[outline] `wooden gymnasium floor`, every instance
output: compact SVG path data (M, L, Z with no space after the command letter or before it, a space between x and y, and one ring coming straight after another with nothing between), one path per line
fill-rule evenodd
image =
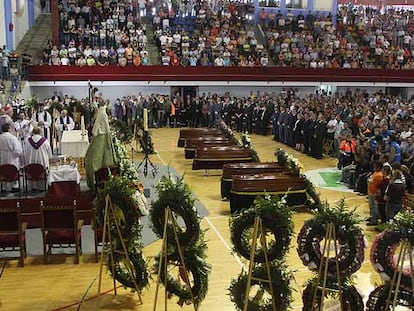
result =
M17 267L17 261L11 261L6 264L0 278L0 310L79 310L77 304L90 286L89 292L85 298L92 298L84 302L80 310L152 310L154 299L156 275L150 287L142 292L143 304L138 304L137 296L127 290L119 287L117 296L112 295L112 279L106 270L103 277L103 288L108 294L97 297L97 278L99 270L99 264L94 263L91 255L83 255L79 265L73 265L73 257L58 257L52 264L42 265L42 258L27 258L24 269ZM185 173L185 180L209 211L209 216L203 219L201 224L204 229L208 229L206 236L208 243L208 262L213 266L210 276L208 293L199 310L212 310L229 311L235 309L227 294L230 281L240 273L242 264L247 265L244 260L239 260L232 255L228 224L229 218L229 203L221 201L219 186L221 171L210 171L210 176L204 176L203 171L191 171L191 160L184 160L184 150L176 147L179 129L164 128L151 131L157 155L151 156L154 162L175 167L181 174ZM296 241L294 237L287 259L291 269L295 270L295 280L291 285L295 287L293 309L301 309L301 292L306 281L311 275L301 263L296 252ZM333 204L344 196L350 207L356 206L359 214L365 218L368 214L367 198L353 193L345 193L318 188L321 198ZM357 275L357 286L366 298L375 285L380 283L380 278L373 270L369 261L369 249L366 249L365 261ZM281 145L271 140L271 136L262 136L252 135L252 142L262 161L275 161L274 151ZM324 167L334 167L336 163L334 159L328 158L321 160L316 160L297 152L290 148L285 148L302 162L306 171ZM299 213L294 215L295 233L299 230L304 221L312 217L310 213ZM152 262L152 257L160 251L161 243L158 241L145 248L146 257ZM168 310L193 310L193 306L178 306L174 297L167 302ZM164 310L164 290L161 286L157 310ZM370 243L376 233L364 223L363 227Z

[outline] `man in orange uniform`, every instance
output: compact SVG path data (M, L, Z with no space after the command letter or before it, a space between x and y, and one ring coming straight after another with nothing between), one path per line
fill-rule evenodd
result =
M381 189L380 189L382 182L384 178L382 170L382 163L378 161L374 163L374 171L368 179L368 196L370 212L370 219L367 225L369 226L373 226L378 224L378 204L376 198Z

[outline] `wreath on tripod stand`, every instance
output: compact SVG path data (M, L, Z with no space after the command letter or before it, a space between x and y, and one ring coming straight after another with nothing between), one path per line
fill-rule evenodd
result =
M231 218L230 223L231 239L234 245L235 251L247 259L250 259L251 247L251 238L254 228L256 217L260 216L263 232L259 233L266 235L259 237L266 239L267 248L267 256L272 284L269 284L264 248L263 247L257 248L253 259L255 263L261 263L252 270L251 289L257 289L255 296L248 300L248 310L257 311L273 310L272 299L275 299L276 310L280 311L284 311L288 309L292 300L292 290L289 284L293 277L292 273L282 259L288 250L291 239L293 235L292 211L286 204L285 196L281 199L276 196L267 195L266 197L258 196L251 207L242 211ZM243 306L245 298L245 292L248 280L248 275L243 272L237 278L232 280L229 290L230 299L235 305L238 310L243 310ZM274 237L274 240L268 241L269 237ZM273 290L274 298L271 294ZM260 246L261 242L256 245Z
M260 216L265 231L266 237L273 236L274 240L270 241L267 247L267 255L269 261L282 258L285 254L289 247L291 239L293 235L292 215L292 211L285 203L285 198L280 199L276 196L269 196L258 196L254 202L254 208L250 208L243 210L231 218L230 223L231 240L234 246L235 251L247 259L250 259L250 254L251 250L249 236L254 225L256 216ZM255 262L263 263L265 260L263 249L256 248Z
M341 280L347 279L360 268L364 260L364 253L365 243L364 236L361 229L357 226L361 221L357 216L354 210L350 211L346 210L345 202L342 199L335 207L331 207L326 203L320 207L315 217L305 222L298 235L297 240L298 247L297 250L303 264L313 271L317 272L322 260L321 242L324 240L327 232L327 225L333 222L336 234L336 240L332 243L337 243L338 251L338 258L339 271ZM328 258L328 278L335 278L336 274L336 263L335 258Z
M152 228L158 237L167 239L167 247L166 254L160 253L156 258L155 267L156 271L161 268L159 276L170 296L175 295L179 298L178 305L193 303L191 295L194 297L194 304L199 305L206 295L208 288L208 275L210 271L210 266L206 261L206 257L205 252L207 247L204 241L204 233L200 227L200 219L194 204L195 200L188 186L184 181L183 177L177 177L174 179L168 171L168 176L162 176L156 187L158 194L158 199L151 204L150 219L152 223ZM166 223L165 214L167 207L177 222L176 224ZM174 278L171 274L166 272L172 268L178 268L178 277ZM178 249L178 244L175 238L175 234L177 234L179 244L183 253L183 259L184 263L181 262L181 258ZM191 289L191 294L188 288L184 283L189 284ZM164 256L167 256L167 267L165 264ZM164 237L164 228L166 225L166 237ZM187 267L187 271L184 270L183 264Z
M145 214L140 205L136 192L137 190L128 178L120 176L115 176L110 178L103 189L98 192L94 201L94 205L97 211L97 223L102 227L105 223L106 198L109 196L113 205L115 216L119 221L122 237L119 236L116 225L112 220L109 226L111 231L112 245L106 247L116 251L113 251L114 262L112 263L109 252L107 252L107 265L109 270L115 279L126 287L135 288L133 277L139 289L145 288L148 284L148 277L147 266L142 252L141 233L142 227L139 223L139 218ZM133 271L129 271L125 262L126 256L117 251L122 251L122 242L120 238L124 240ZM112 264L115 268L112 271Z

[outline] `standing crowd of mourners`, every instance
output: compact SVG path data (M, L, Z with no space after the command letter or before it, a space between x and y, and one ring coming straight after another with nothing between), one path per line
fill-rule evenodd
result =
M413 192L414 152L414 134L413 130L414 110L414 98L406 99L379 91L371 94L359 89L338 94L328 94L324 91L313 94L300 94L296 89L282 89L280 93L252 92L246 96L234 96L227 92L221 95L209 92L194 96L189 95L183 96L179 93L170 95L153 93L149 95L139 93L110 101L100 94L94 95L93 101L105 105L112 118L123 121L134 129L136 119L142 119L144 107L148 109L148 124L149 128L170 127L215 127L222 119L233 131L261 134L273 134L273 139L317 159L329 156L337 159L338 167L342 172L342 178L339 182L360 193L368 195L372 213L369 225L389 221L401 209L404 192ZM9 124L3 131L23 140L31 135L31 127L36 127L42 137L49 140L54 129L57 134L57 144L63 131L73 129L76 125L72 118L74 102L78 103L79 109L91 106L86 99L77 100L66 95L62 98L56 94L51 98L41 102L29 119L23 109L17 108L24 106L23 101L16 101L13 106L6 106L0 118L0 125ZM51 115L48 111L53 106L55 113ZM19 118L13 123L14 114Z

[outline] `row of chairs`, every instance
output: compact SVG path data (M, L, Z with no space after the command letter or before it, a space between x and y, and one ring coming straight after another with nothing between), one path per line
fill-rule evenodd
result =
M77 201L68 199L63 200L50 199L40 202L41 226L43 250L43 263L47 264L53 249L73 248L75 257L74 261L75 265L79 263L79 258L82 253L82 244L81 229L84 223L83 219L78 219L77 210ZM26 233L27 223L22 221L21 207L19 201L15 206L3 206L0 210L0 251L7 252L19 252L18 256L3 257L3 259L19 259L19 266L23 267L26 254ZM94 212L92 222L93 222L95 250L95 261L98 262L98 247L102 242L102 229L96 224L96 216Z
M84 222L78 219L77 212L77 203L76 198L79 194L79 188L76 182L69 181L67 182L59 182L58 185L60 195L53 196L40 202L40 210L42 222L41 228L43 245L43 260L46 265L53 248L74 248L75 252L75 263L79 263L79 258L82 248L81 229ZM19 259L19 265L24 267L24 259L26 256L26 233L27 223L22 221L20 204L18 201L16 206L3 206L0 210L0 251L8 252L15 251L19 251L19 257L8 257L4 259ZM117 167L110 166L99 169L95 174L95 190L102 189L111 176L117 175ZM95 262L98 262L98 247L102 245L102 235L103 231L101 227L97 222L96 211L93 209L92 221L92 225L94 232L94 244ZM31 168L23 171L30 173ZM0 165L0 173L4 172ZM9 182L12 181L8 179L4 180L0 180ZM34 180L29 176L28 180ZM14 173L19 174L15 169ZM6 170L6 175L10 171Z
M10 164L6 164L0 165L0 187L3 192L3 183L12 183L17 182L20 193L22 189L21 184L21 180L23 180L25 189L26 196L28 193L28 181L34 181L32 182L43 181L44 185L45 192L47 189L47 169L43 165L35 163L27 165L21 169L19 169L14 165Z

